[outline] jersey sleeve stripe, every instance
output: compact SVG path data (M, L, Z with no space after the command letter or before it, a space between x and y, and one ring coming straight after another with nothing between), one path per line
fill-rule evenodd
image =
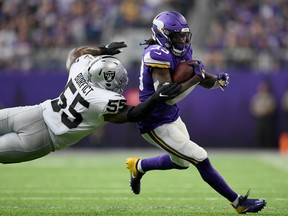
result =
M169 65L157 64L150 63L146 63L147 66L155 67L160 68L170 68L170 66Z
M150 53L147 53L144 57L144 63L149 66L163 68L170 68L170 62L168 61L159 60L151 58Z

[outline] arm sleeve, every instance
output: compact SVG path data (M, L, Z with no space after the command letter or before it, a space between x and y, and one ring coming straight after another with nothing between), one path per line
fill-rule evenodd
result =
M131 122L138 122L145 119L154 109L157 106L158 100L153 98L154 97L150 97L149 99L136 106L131 107L128 111L127 116L128 121Z

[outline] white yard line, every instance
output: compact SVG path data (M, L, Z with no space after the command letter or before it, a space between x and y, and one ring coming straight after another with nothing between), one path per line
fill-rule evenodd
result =
M281 171L284 172L288 172L288 168L287 161L288 163L288 157L286 156L271 154L263 154L258 156L260 160L268 166L276 168ZM286 160L287 162L285 162Z
M48 200L88 200L126 200L135 199L131 196L127 197L122 197L124 196L118 197L72 197L44 196L28 196L16 197L12 196L6 197L7 196L1 196L0 199L1 200ZM177 200L187 201L200 200L213 201L218 200L222 200L223 198L212 197L200 198L195 198L191 197L191 198L184 197L182 198L177 198ZM148 200L167 201L171 201L175 200L175 197L150 197L144 199ZM271 198L268 200L281 201L288 201L288 198L278 197L273 197L275 198Z

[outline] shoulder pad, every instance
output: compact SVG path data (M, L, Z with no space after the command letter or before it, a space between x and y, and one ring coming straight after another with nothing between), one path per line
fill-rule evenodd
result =
M170 51L165 48L158 45L156 45L149 47L146 51L144 57L144 63L149 66L163 68L169 68L171 67L172 57Z

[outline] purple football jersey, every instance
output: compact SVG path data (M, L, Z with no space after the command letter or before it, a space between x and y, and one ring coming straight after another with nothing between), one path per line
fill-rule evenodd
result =
M191 46L182 57L177 57L165 48L159 45L152 45L145 49L142 55L142 60L140 74L140 82L139 91L140 89L139 97L141 102L145 101L149 97L155 92L153 83L152 74L152 67L162 68L166 68L170 70L171 74L179 64L183 61L192 59L192 51ZM172 105L168 105L164 103L159 104L150 116L141 122L136 123L141 134L146 133L161 125L175 121L179 116L179 108L177 104Z

